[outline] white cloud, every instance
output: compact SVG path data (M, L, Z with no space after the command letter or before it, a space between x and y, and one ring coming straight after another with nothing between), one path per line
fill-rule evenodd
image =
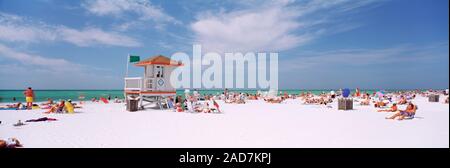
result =
M353 66L365 68L372 66L395 63L406 63L410 62L421 63L429 61L436 61L442 58L448 58L448 43L438 43L425 46L407 45L401 45L389 48L373 49L346 49L326 51L316 52L306 52L300 53L294 58L280 61L281 69L288 72L309 68L326 67L329 65L338 65Z
M2 44L0 44L0 58L6 58L0 61L2 63L6 60L12 60L12 62L7 62L6 64L0 64L0 82L0 88L5 89L13 89L24 88L30 86L34 88L49 89L47 88L58 89L116 89L122 87L120 84L122 80L121 75L112 75L110 70L75 63L65 59L56 58L20 51ZM16 79L14 80L6 80L8 79Z
M0 13L0 40L10 42L23 42L36 43L44 41L63 41L84 47L92 45L106 45L113 46L136 47L141 45L136 39L114 32L105 31L99 28L90 27L79 30L59 25L50 25L40 22L35 22L19 16L2 13Z
M101 44L115 46L134 47L142 45L133 38L113 32L106 32L98 28L86 28L82 30L78 30L64 27L61 27L57 29L61 39L64 41L72 43L79 46L83 46L83 47L97 44Z
M179 24L180 22L171 16L165 13L163 9L154 5L148 0L87 0L82 5L89 13L100 16L112 16L126 20L127 21L117 26L119 30L125 30L129 29L133 25L142 25L138 24L146 21L153 21L158 24L156 26L161 26L167 23ZM133 20L130 23L131 18Z
M18 42L37 42L42 40L49 41L55 40L56 36L51 30L41 23L39 23L32 25L26 22L24 18L14 15L3 13L0 12L0 38L7 41ZM41 27L36 29L36 26Z
M197 20L190 25L195 34L195 40L203 45L204 49L208 51L226 52L235 51L245 52L250 51L280 51L289 49L303 45L325 34L335 33L339 31L346 31L356 27L356 25L348 26L342 26L337 30L328 27L331 23L335 22L329 14L335 15L347 12L373 3L374 1L370 0L356 3L346 0L328 1L330 0L316 0L312 1L302 1L302 3L293 3L293 1L271 1L263 3L259 6L251 5L246 9L228 12L218 11L220 12L211 11L200 13ZM311 18L311 14L318 14Z
M77 71L81 69L81 65L72 63L64 59L61 59L49 58L38 55L21 52L15 50L11 48L4 45L0 44L0 56L18 61L19 62L24 65L29 66L36 66L47 69L51 70L66 71Z
M49 58L33 54L26 53L17 51L11 48L4 45L0 44L0 56L1 56L15 60L25 65L31 65L36 66L45 67L52 70L58 70L69 71L77 70L81 69L82 66L78 64L72 63L64 59L61 59Z

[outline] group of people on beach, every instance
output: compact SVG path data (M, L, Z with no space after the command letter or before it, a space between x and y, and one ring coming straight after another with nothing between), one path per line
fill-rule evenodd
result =
M219 104L215 101L214 97L206 96L201 97L197 90L194 90L193 94L192 95L188 92L185 93L185 98L183 99L180 95L175 98L175 100L174 101L172 97L169 97L168 104L169 108L173 108L176 112L196 112L201 113L201 112L205 113L218 112L220 113L221 111L219 108ZM200 102L201 99L204 102ZM173 103L175 104L173 107Z
M52 99L50 99L49 97L48 102L41 104L43 106L42 109L48 109L48 111L44 112L45 114L56 113L67 113L71 114L74 113L74 109L77 108L81 108L81 106L77 106L77 104L72 102L71 99L65 100L60 100L59 103L54 103Z

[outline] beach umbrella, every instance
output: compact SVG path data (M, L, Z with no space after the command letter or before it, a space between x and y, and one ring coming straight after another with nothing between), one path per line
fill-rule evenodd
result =
M343 97L347 98L350 94L350 89L346 88L342 90L342 93Z
M330 92L331 95L335 95L335 92L333 91Z

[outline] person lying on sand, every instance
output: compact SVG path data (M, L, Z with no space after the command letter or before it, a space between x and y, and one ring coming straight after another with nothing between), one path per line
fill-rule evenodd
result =
M377 108L385 107L388 103L388 102L381 100L383 101L374 102L374 107Z
M284 101L286 99L283 97L275 97L277 98L272 98L266 99L266 102L271 103L280 103Z
M410 102L406 108L405 110L401 110L397 112L393 115L390 117L386 117L386 119L396 119L397 117L397 120L402 120L408 117L409 118L413 117L415 115L417 108L418 107Z
M0 149L3 148L13 148L22 147L22 144L15 138L9 138L6 140L0 140Z
M50 98L49 99L48 97L47 102L41 104L41 105L46 106L50 106L54 104L53 100Z
M7 108L13 108L17 110L22 109L26 108L25 107L24 104L23 104L20 102L16 103L18 104L6 105Z
M377 111L379 112L394 112L398 111L398 108L396 103L395 103L388 109L383 109Z
M370 99L371 98L367 97L361 101L360 104L361 105L370 105Z

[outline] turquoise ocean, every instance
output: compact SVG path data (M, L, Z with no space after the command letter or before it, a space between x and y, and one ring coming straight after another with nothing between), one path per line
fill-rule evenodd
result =
M35 90L35 102L41 102L46 101L49 97L56 101L62 99L66 100L71 99L78 102L80 96L84 96L84 100L89 100L93 98L97 98L104 97L106 98L110 96L112 100L116 97L123 100L124 96L123 90ZM23 90L0 90L0 102L24 102L25 100L23 93ZM329 92L332 90L339 90L337 89L306 90L296 89L297 90L291 89L289 90L277 90L280 92L286 92L289 94L299 94L303 92L311 92L314 94L319 94L323 92ZM199 90L200 94L205 95L214 94L212 95L218 94L223 92L223 90ZM254 94L259 90L230 90L230 92L236 92ZM364 92L372 93L378 90L372 89L366 89L360 91ZM177 95L184 95L184 90L177 90ZM390 90L393 91L398 91L396 90ZM265 91L264 89L260 91ZM13 99L17 99L14 101Z

